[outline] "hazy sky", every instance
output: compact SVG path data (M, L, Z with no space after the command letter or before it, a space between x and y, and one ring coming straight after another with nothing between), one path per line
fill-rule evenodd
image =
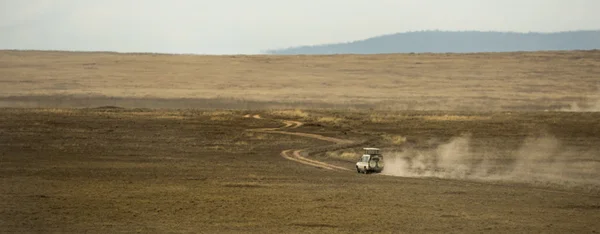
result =
M262 50L292 46L352 41L379 35L399 32L434 29L449 30L485 30L526 32L531 31L546 32L588 29L600 29L600 0L0 0L0 49L104 50L127 52L156 52L210 54L229 54L258 53Z

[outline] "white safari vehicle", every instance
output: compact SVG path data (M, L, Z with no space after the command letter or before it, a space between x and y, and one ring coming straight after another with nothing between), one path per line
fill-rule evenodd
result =
M367 174L373 172L374 172L378 173L382 171L384 167L384 162L383 157L380 153L378 148L363 148L364 150L365 151L363 155L356 164L356 169L358 173L363 173Z

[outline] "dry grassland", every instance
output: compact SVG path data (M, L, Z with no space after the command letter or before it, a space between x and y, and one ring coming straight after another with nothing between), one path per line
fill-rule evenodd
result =
M0 51L0 105L6 106L49 107L88 107L110 105L129 107L204 108L279 108L284 107L371 108L401 110L565 110L571 109L583 110L600 108L600 51L512 53L348 55L314 56L204 56L182 55L11 51Z

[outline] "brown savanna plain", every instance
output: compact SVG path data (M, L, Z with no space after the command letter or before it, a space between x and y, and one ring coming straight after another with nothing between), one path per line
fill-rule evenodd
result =
M217 56L59 52L19 51L0 51L0 106L45 107L91 107L109 105L125 107L176 108L369 108L389 110L557 110L574 106L582 108L600 108L600 51L548 52L525 53L427 54L352 55L296 56L247 55Z
M466 232L589 233L600 232L600 113L596 112L600 61L600 51L478 54L351 55L319 56L207 56L17 51L0 51L1 104L0 117L0 231L4 232L157 232L225 233L254 232L375 232L379 233ZM391 171L382 175L362 175L351 170L362 146L382 147ZM246 130L284 126L282 119L304 122L301 127L282 131L311 133L363 143L340 149L321 140L291 135ZM310 158L347 168L352 171L326 170L282 158L282 150L308 148ZM535 154L537 160L521 160ZM249 113L263 118L244 118ZM439 167L416 167L433 163ZM433 174L420 174L431 169Z

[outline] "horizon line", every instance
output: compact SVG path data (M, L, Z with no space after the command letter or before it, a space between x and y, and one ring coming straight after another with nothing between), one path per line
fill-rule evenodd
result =
M525 32L513 31L495 31L491 30L487 31L479 30L450 30L434 29L430 29L411 31L402 31L393 33L381 34L373 36L355 40L349 41L341 41L328 43L314 44L310 45L308 44L292 46L289 46L285 48L271 49L266 49L260 50L262 55L262 53L271 54L274 52L278 51L291 49L305 47L324 46L331 45L357 42L364 41L371 39L394 35L414 33L427 32L457 32L466 33L470 32L489 33L500 33L523 34L559 34L563 33L586 32L600 32L600 28L596 29L580 29L574 30L552 31L529 31Z

